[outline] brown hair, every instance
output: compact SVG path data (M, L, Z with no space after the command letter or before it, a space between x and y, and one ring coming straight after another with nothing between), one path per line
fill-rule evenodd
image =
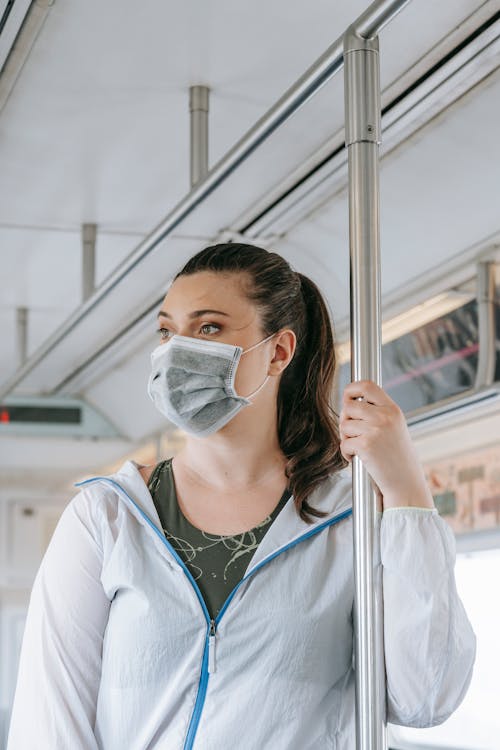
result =
M310 516L322 517L328 514L311 507L306 500L316 487L332 473L344 468L349 463L341 454L337 415L330 401L336 364L332 322L324 299L316 284L305 275L295 272L284 258L278 254L253 245L229 242L207 247L190 258L174 279L201 271L248 274L250 282L245 292L260 313L264 335L268 336L286 328L293 330L297 339L297 346L292 359L281 375L277 404L279 444L287 460L285 471L298 513L306 523L312 523Z

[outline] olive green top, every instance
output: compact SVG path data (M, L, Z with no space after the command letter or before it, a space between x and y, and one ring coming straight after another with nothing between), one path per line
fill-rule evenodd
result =
M250 530L236 535L221 535L205 532L192 525L182 512L178 503L172 467L172 457L157 464L148 481L148 488L152 497L166 537L188 568L200 589L211 617L215 618L228 596L243 576L256 549L275 518L291 495L291 491L287 488L274 509L262 522Z

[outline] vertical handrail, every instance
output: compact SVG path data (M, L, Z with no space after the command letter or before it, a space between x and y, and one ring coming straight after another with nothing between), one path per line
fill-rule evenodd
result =
M349 196L351 345L351 377L353 381L369 379L381 386L381 314L379 216L379 149L381 126L378 38L365 39L351 26L344 36L344 77L346 132L346 146L348 150ZM356 717L356 750L386 750L385 670L383 636L382 582L377 521L376 495L368 473L358 456L353 456L353 531L355 600L354 604Z

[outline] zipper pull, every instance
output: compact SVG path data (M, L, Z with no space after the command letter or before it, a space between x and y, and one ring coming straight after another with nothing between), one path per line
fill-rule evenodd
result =
M208 672L210 673L215 672L215 646L216 628L215 621L211 618L210 623L209 641L208 642L209 646L208 655Z

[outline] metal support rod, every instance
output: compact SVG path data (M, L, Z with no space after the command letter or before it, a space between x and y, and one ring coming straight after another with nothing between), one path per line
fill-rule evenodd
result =
M18 356L18 361L20 367L25 363L27 356L27 337L28 315L28 307L18 307L16 313L17 334Z
M13 390L89 313L101 301L200 204L262 143L314 95L343 66L343 34L320 57L216 164L199 184L179 202L167 216L123 261L102 283L90 298L72 313L69 317L34 353L23 366L8 379L0 389L0 401ZM362 21L361 33L368 27L375 33L385 26L410 0L377 0L357 19ZM357 20L352 26L357 29Z
M164 433L160 432L156 434L155 439L156 459L156 463L159 463L163 458L163 434Z
M361 37L368 39L378 35L383 28L388 24L407 2L397 4L386 0L385 2L371 3L350 27Z
M97 227L96 224L86 223L82 225L82 301L84 302L91 297L95 290L95 254Z
M208 173L208 123L209 101L209 87L197 85L190 87L189 108L190 106L190 173L191 187L193 187L205 178Z
M346 146L348 150L349 192L351 360L351 381L370 379L381 386L381 315L379 217L379 189L380 95L378 38L363 39L352 27L346 31L344 46L344 76L346 131ZM353 531L355 599L354 605L356 716L356 750L386 750L386 737L385 674L383 634L382 581L376 509L376 495L368 473L358 456L353 456Z
M479 261L477 265L477 293L479 336L479 347L478 362L474 389L491 385L495 376L496 356L496 328L495 305L495 265L493 261Z

